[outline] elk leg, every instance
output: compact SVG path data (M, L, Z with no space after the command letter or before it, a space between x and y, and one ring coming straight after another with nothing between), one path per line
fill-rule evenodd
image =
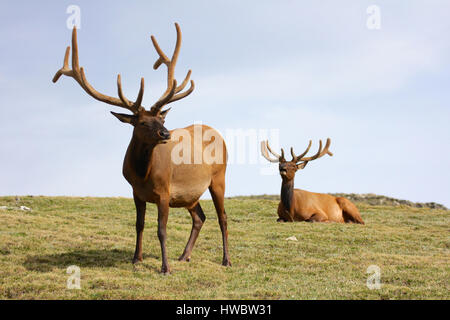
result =
M162 256L162 264L161 273L166 274L170 274L170 268L168 262L167 252L166 247L166 238L167 240L166 228L168 219L169 209L169 201L165 199L161 199L158 204L158 232L157 232L160 243Z
M329 222L328 217L324 214L319 212L312 215L306 220L304 221L309 222Z
M142 240L145 220L146 204L146 202L139 199L135 193L133 195L136 208L136 244L134 256L132 261L133 265L143 260L142 253Z
M220 228L222 233L223 247L223 258L222 265L227 266L231 266L231 262L229 257L228 248L228 241L227 220L227 216L224 207L224 194L225 190L224 183L224 178L222 178L220 183L212 182L209 188L213 201L218 217Z
M190 236L183 253L178 260L182 261L190 261L190 256L195 243L203 224L206 218L202 209L199 203L198 203L192 208L187 209L191 215L192 219L192 227Z

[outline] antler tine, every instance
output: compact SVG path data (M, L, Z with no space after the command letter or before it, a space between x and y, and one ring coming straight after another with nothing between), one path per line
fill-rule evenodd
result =
M160 47L156 39L152 34L151 38L152 42L159 56L153 66L154 70L158 69L161 64L165 64L167 67L168 76L167 77L167 89L156 103L152 107L153 113L158 113L164 105L168 104L175 101L179 100L187 96L192 93L195 87L194 81L190 79L190 88L186 91L184 93L180 93L185 87L189 81L191 74L191 70L189 70L185 78L181 84L177 87L174 81L174 76L175 68L180 50L181 46L182 39L181 30L177 22L175 25L177 34L177 38L175 47L171 60L167 57Z
M154 64L153 69L158 69L161 64L165 64L167 66L168 70L167 88L163 95L163 98L170 91L173 84L174 72L179 52L181 45L181 31L179 26L176 22L175 24L177 35L177 39L174 51L171 60L167 57L160 47L155 37L151 34L151 39L154 46L159 56L159 57Z
M177 83L176 80L173 80L173 84L170 92L166 93L165 96L162 97L151 107L150 112L151 112L155 115L159 113L163 106L169 103L171 99L174 95L176 88Z
M322 150L322 140L319 140L319 147L318 152L313 156L299 159L302 161L310 161L316 159L317 159L320 154Z
M187 96L192 93L195 88L195 84L193 80L190 80L190 86L188 90L183 93L177 94L176 93L178 93L183 90L189 81L191 73L191 70L189 70L184 80L181 84L180 86L176 87L175 92L175 94L167 103L167 104L181 99Z
M141 78L140 87L140 88L137 99L134 103L131 103L124 95L122 89L121 79L121 75L119 74L118 73L117 82L118 90L118 94L120 98L124 105L127 105L129 109L130 109L135 113L140 112L138 111L144 109L141 105L143 97L144 89L144 78Z
M327 138L327 142L325 148L323 152L329 155L329 156L333 156L333 153L328 150L329 146L330 146L331 142L330 138Z
M87 81L83 67L81 67L80 70L81 77L81 81L80 84L85 91L91 96L97 100L113 105L125 108L133 112L134 114L134 110L133 110L127 105L126 105L119 99L105 95L99 92L91 86L89 82Z
M138 111L141 107L143 110L143 107L141 105L143 99L144 89L144 78L142 77L141 76L140 89L136 100L132 106L132 109Z
M190 81L190 86L188 90L182 93L176 94L178 95L173 95L173 97L166 103L168 104L176 101L186 97L187 96L192 93L195 88L195 84L193 80ZM176 90L175 91L176 93Z
M327 140L326 144L324 148L317 157L316 159L321 157L325 155L326 154L331 155L329 156L333 156L333 152L332 154L328 149L331 143L331 142L330 138L327 138Z
M113 105L125 108L136 114L143 107L141 106L143 95L144 82L141 78L141 87L136 102L130 102L124 97L121 86L120 75L119 75L117 80L119 95L120 99L102 94L93 88L87 80L85 74L83 67L79 67L79 59L77 39L77 30L75 25L72 32L72 69L69 68L68 62L70 51L70 45L66 49L63 66L60 70L58 70L52 80L54 83L58 81L62 74L72 78L77 81L84 91L97 100Z
M57 71L55 75L52 80L53 83L56 83L62 75L67 73L70 72L69 66L68 65L68 61L70 53L70 47L69 45L66 49L64 58L63 67Z
M293 148L291 147L292 162L296 162L300 161L302 157L306 155L309 151L312 145L312 141L310 140L307 148L303 153L298 156L295 155L293 151Z
M278 159L274 159L270 158L270 157L267 151L269 149L270 152L270 148L268 146L268 142L267 140L265 141L261 141L261 153L264 158L269 161L273 163L278 163L279 161L279 156Z
M164 63L166 65L170 63L170 61L159 46L159 45L156 39L153 35L151 35L151 39L156 51L159 55L159 57L155 62L153 66L153 69L156 70L158 69L160 65Z
M176 44L172 57L171 61L175 66L176 64L181 46L182 38L181 30L178 24L179 23L175 23L175 26L177 34L177 39Z
M73 27L72 38L72 70L78 77L80 69L79 64L78 45L77 42L77 31L76 26Z
M310 140L307 148L302 154L297 157L298 158L300 159L308 153L312 145L312 140Z
M266 140L266 144L267 148L271 154L278 158L282 158L280 157L282 156L277 153L273 151L272 150L269 145L268 142L268 140Z
M269 145L268 142L268 140L266 140L266 144L267 148L270 152L271 153L280 160L285 160L285 153L283 148L281 148L281 155L280 155L272 150Z
M132 103L124 96L122 89L121 79L121 75L119 73L117 77L117 81L118 93L119 97L124 104L130 107L131 107Z
M63 66L62 68L58 70L52 80L55 84L58 81L61 75L65 75L74 78L82 87L82 80L80 76L80 72L78 58L77 33L75 25L72 31L72 40L71 38L72 46L72 69L69 68L68 59L69 61L70 49L71 47L69 46L66 48Z
M331 143L331 142L330 138L327 138L327 141L324 149L322 151L322 142L320 139L319 144L319 149L317 153L313 156L304 158L299 156L297 159L297 161L309 161L317 159L327 154L331 156L334 155L328 149Z
M188 70L188 72L185 78L181 84L176 88L175 93L177 93L183 90L187 84L190 78L192 71L190 70Z

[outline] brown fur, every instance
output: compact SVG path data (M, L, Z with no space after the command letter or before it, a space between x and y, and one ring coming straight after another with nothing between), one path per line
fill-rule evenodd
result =
M332 222L347 223L351 222L355 223L364 224L361 216L356 206L346 198L339 197L339 198L326 194L315 193L298 189L294 189L293 192L292 206L287 209L280 200L278 208L279 221L291 222L295 221L318 222Z
M158 233L161 243L163 255L163 262L162 273L170 272L165 246L166 235L165 231L168 217L169 207L185 207L190 213L193 223L190 237L184 251L178 260L189 261L193 247L205 219L199 200L202 194L209 189L217 212L223 239L223 265L229 266L231 264L228 252L228 243L227 220L224 203L226 161L226 146L223 142L223 152L224 158L222 163L206 164L204 160L201 164L194 164L194 152L191 153L191 164L174 164L171 159L171 152L177 141L170 140L166 143L148 144L140 139L134 134L124 159L123 170L124 177L132 185L137 211L137 222L136 227L137 235L135 255L132 262L142 261L142 234L144 226L145 202L155 203L158 208ZM194 126L183 128L190 133L192 140L191 150L194 150ZM215 130L210 127L202 125L203 130ZM210 142L204 141L202 146L203 150ZM146 162L140 160L147 155ZM171 131L172 136L179 128Z
M285 154L283 148L280 156L271 150L267 142L262 142L261 147L262 155L271 162L278 162L280 174L282 178L282 184L280 197L281 199L277 211L279 218L277 221L290 222L298 221L317 222L333 222L346 223L351 222L364 224L359 211L355 205L346 198L336 197L326 194L315 193L298 189L294 189L294 179L297 171L305 168L308 162L319 158L327 154L331 156L333 154L328 150L330 143L330 138L323 150L321 140L319 150L313 157L304 157L311 147L311 141L305 152L301 156L296 156L291 148L291 152L293 159L290 161L286 161L284 155ZM269 151L279 159L270 158L268 151Z
M336 200L343 212L344 221L347 222L351 222L355 223L364 224L359 211L357 207L349 200L345 198L341 197L336 197Z
M200 161L194 165L194 155L198 150L203 156L203 151L212 141L204 141L199 146L194 141L194 126L185 128L191 138L191 163L174 164L172 160L172 150L177 143L172 138L178 129L169 132L164 126L165 118L170 108L162 110L165 105L184 98L194 91L194 81L190 80L191 70L179 86L174 78L174 72L181 44L181 31L179 25L175 23L177 39L171 60L166 56L159 46L155 38L150 36L159 57L154 65L154 70L164 64L167 68L167 89L148 111L142 105L144 89L144 79L142 78L138 95L136 101L130 101L123 95L120 74L117 78L118 98L103 94L95 90L88 82L83 68L79 66L77 36L76 27L72 32L72 69L69 68L70 46L66 50L63 66L54 76L53 82L57 82L62 75L73 78L90 96L100 101L129 110L132 114L111 113L118 119L133 126L133 135L126 153L123 165L123 175L133 188L133 195L136 208L136 245L133 263L142 261L142 240L147 202L156 203L158 210L158 237L160 242L162 255L162 273L170 273L166 247L166 227L168 219L169 207L186 207L192 218L192 230L184 251L179 260L189 261L192 250L205 218L198 199L209 188L217 213L223 241L223 265L227 266L231 265L228 250L227 218L224 207L226 159L226 147L222 137L213 129L207 126L202 126L203 130L211 130L223 147L222 159L216 159L215 163ZM189 89L183 92L187 83L191 83Z

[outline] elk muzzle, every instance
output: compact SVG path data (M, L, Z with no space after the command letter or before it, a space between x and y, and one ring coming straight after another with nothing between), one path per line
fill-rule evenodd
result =
M167 140L170 140L171 136L169 131L166 129L161 129L163 130L159 130L158 133L159 137L161 138L163 143L167 142Z

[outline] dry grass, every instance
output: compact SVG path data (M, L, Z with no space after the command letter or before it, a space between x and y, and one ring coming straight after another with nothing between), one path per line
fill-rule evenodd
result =
M190 232L191 223L189 214L183 209L171 209L168 226L168 248L173 274L169 276L160 275L160 251L156 231L156 213L153 205L149 204L144 235L144 262L135 268L131 263L134 247L134 205L131 199L109 198L23 197L18 205L13 197L0 197L0 206L14 207L14 209L0 209L0 299L407 299L449 299L449 247L449 223L450 211L403 207L378 207L359 204L366 225L317 224L299 223L276 223L276 200L226 199L226 206L229 218L230 250L233 267L225 268L220 265L222 255L220 231L211 201L201 201L207 218L193 253L191 263L179 262L175 259L181 254ZM366 286L366 270L369 265L378 265L381 269L382 289L370 291ZM77 264L81 269L81 290L66 289L66 267ZM32 211L18 210L17 205L32 207ZM298 238L298 242L284 240L294 235Z

